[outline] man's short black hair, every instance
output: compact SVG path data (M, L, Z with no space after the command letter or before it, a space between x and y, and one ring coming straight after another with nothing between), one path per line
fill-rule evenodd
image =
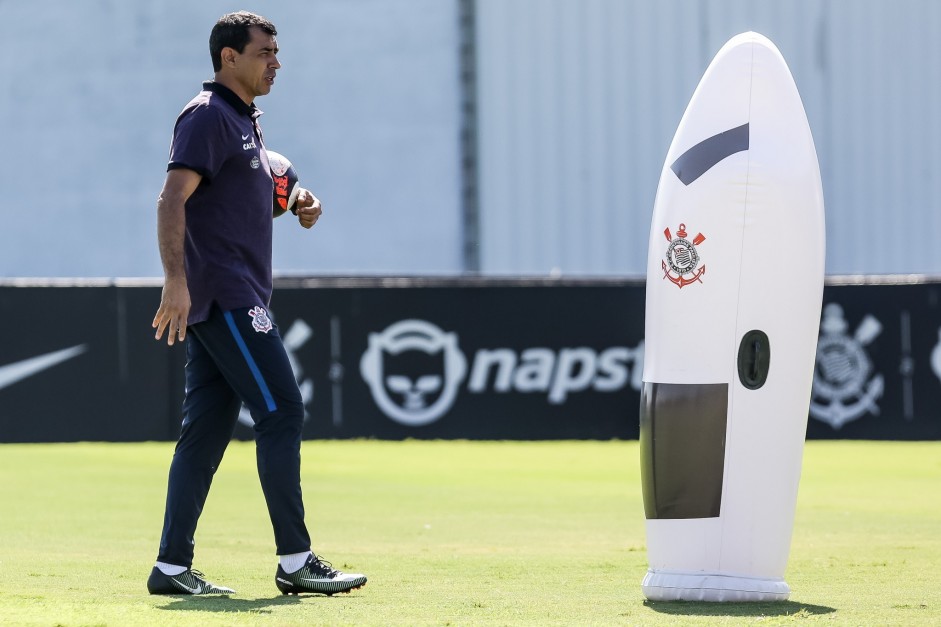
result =
M277 32L274 25L264 17L247 11L239 11L224 15L219 19L211 31L209 43L214 72L218 72L222 69L221 54L224 47L231 47L241 54L251 38L250 28L254 26L259 28L266 33L272 36L276 36Z

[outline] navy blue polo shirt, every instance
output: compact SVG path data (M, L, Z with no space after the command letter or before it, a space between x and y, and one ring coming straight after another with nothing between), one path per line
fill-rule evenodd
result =
M263 113L253 105L247 105L232 91L218 82L203 82L203 90L187 104L177 119L173 134L168 169L187 168L202 175L202 180L186 203L185 269L191 302L188 325L206 320L213 302L224 310L256 306L268 307L272 289L272 204L273 182L257 119Z

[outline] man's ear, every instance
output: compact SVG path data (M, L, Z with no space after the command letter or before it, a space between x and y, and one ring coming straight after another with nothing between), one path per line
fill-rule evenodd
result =
M222 50L220 55L223 66L234 66L237 55L237 51L233 48L229 47L224 47Z

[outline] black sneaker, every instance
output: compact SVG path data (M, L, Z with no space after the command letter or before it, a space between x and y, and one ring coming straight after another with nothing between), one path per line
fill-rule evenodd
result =
M277 587L283 594L316 593L331 595L337 593L347 593L354 589L362 587L367 581L367 576L360 574L347 574L332 568L331 564L317 556L312 554L303 567L291 574L286 573L279 564L275 578Z
M205 580L203 573L192 569L187 570L180 574L171 576L162 573L155 565L147 581L147 587L150 594L187 594L191 595L234 594L234 590L213 584Z

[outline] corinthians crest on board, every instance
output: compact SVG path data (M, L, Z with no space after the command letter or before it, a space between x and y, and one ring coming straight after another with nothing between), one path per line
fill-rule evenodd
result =
M669 243L662 265L663 275L681 289L685 286L697 281L701 282L706 269L706 264L700 265L701 259L697 248L706 238L702 233L698 233L691 241L687 238L686 223L680 223L675 237L672 236L669 227L664 230L664 235Z

